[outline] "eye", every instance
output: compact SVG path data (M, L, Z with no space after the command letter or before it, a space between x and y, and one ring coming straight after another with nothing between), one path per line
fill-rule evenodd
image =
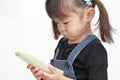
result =
M64 22L64 24L68 24L70 22L68 21L69 22Z

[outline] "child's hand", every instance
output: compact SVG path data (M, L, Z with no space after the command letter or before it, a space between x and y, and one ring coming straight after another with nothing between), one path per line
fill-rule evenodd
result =
M59 71L54 67L51 65L48 66L48 67L51 71L53 73L50 74L42 71L37 68L33 67L32 65L28 65L28 70L29 68L37 80L40 80L41 78L45 80L73 80L71 79L66 77Z
M28 70L29 68L30 70L36 79L36 80L40 80L41 78L40 73L40 69L39 69L35 67L30 64L28 64L27 66Z

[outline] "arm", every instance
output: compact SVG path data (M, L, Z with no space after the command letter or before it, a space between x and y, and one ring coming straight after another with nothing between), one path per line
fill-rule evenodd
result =
M89 52L86 57L86 69L88 72L89 76L89 80L107 80L107 69L108 65L107 58L107 53L103 46L98 45L96 46L92 46L93 49L90 51Z

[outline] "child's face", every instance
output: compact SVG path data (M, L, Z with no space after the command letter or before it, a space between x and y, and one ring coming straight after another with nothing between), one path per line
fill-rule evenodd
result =
M88 24L85 19L84 16L76 14L77 13L70 13L70 16L65 18L61 20L56 18L56 19L53 20L56 22L57 26L58 29L61 34L68 39L68 42L78 43L79 42L81 37L83 37L84 34L88 34L86 33L89 32L86 26L88 26Z

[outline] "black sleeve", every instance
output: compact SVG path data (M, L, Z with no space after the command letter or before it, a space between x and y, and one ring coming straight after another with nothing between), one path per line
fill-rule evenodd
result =
M96 44L97 45L92 45L90 50L89 51L86 55L86 66L85 66L87 71L89 75L89 80L107 80L107 70L108 64L107 57L107 53L105 49L102 45Z

